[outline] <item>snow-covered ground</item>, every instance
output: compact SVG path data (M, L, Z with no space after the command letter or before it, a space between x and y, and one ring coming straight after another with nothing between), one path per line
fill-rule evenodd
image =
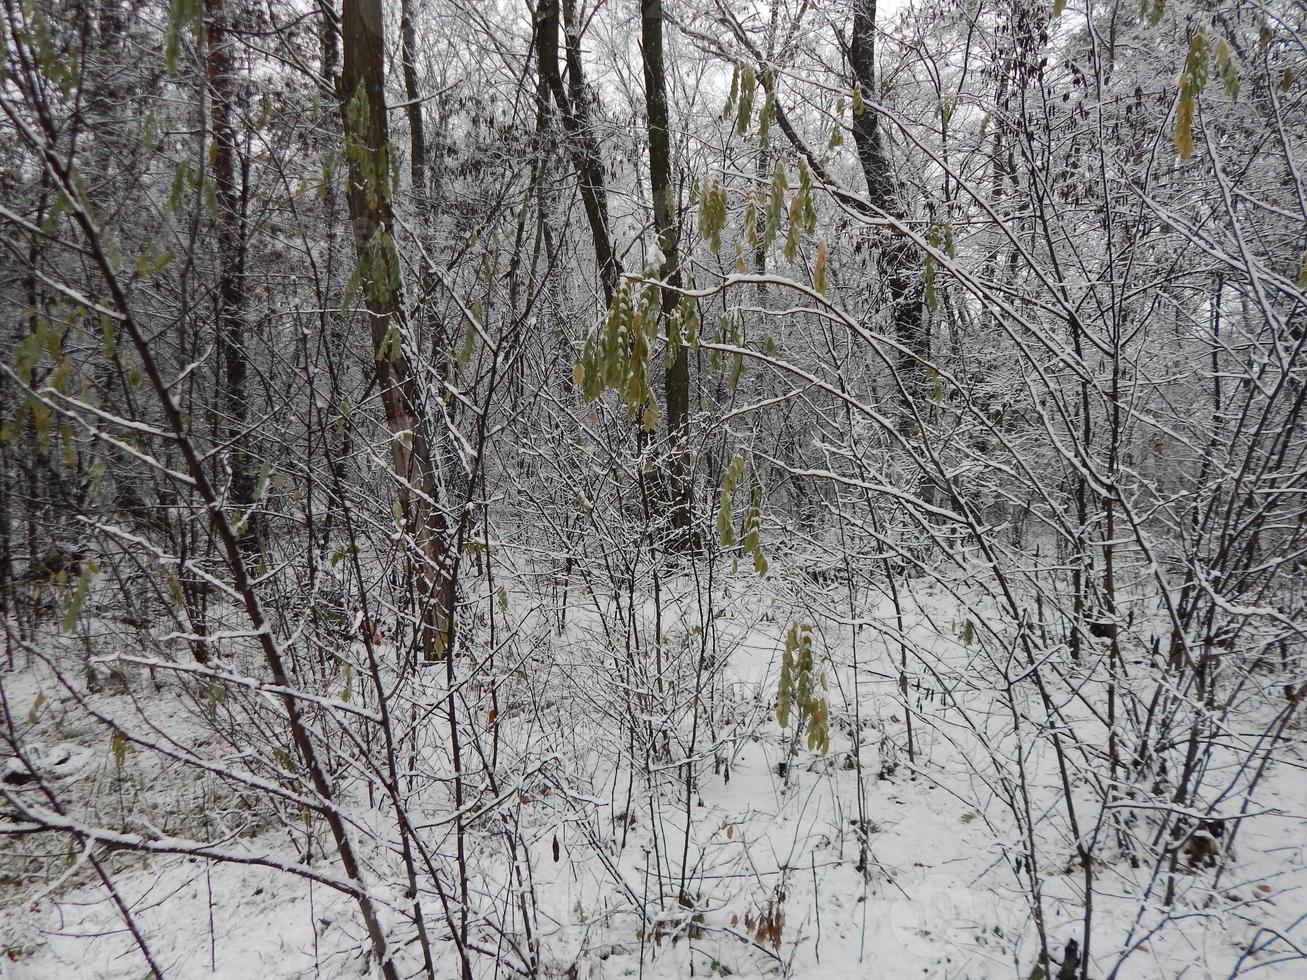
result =
M1060 958L1070 939L1083 943L1084 875L1069 828L1061 778L1049 740L1017 729L993 667L949 589L921 581L903 597L911 683L906 704L899 691L897 618L883 594L849 596L839 589L765 583L742 575L717 588L718 612L703 633L692 581L668 581L661 595L662 671L649 654L654 602L627 602L578 596L562 632L535 607L514 601L505 618L497 719L488 718L485 677L462 686L467 759L494 750L503 782L468 822L468 862L482 954L472 956L477 976L509 975L514 958L486 922L510 923L519 940L524 892L544 976L1029 977L1037 948L1023 833L1006 801L1019 768L1029 788L1049 949ZM6 710L25 744L42 744L54 803L29 784L6 789L103 835L80 852L65 834L15 834L4 839L0 977L139 978L146 968L119 901L166 977L351 977L375 969L355 903L328 884L263 865L306 865L330 879L339 873L322 835L306 861L304 828L279 818L223 775L243 764L240 725L261 725L276 716L187 676L133 669L90 694L78 680L59 682L74 651L58 646L3 677ZM1180 865L1174 902L1163 909L1160 889L1138 900L1158 868L1099 843L1094 865L1090 976L1152 977L1302 976L1307 935L1307 785L1302 730L1291 726L1256 791L1225 871ZM829 752L809 751L776 721L774 707L785 629L796 619L814 624L832 720ZM404 976L421 972L384 801L341 775ZM452 832L445 795L416 791L409 812L451 881ZM1087 779L1097 757L1081 752L1070 781L1082 838L1109 836ZM1065 725L1103 737L1092 710L1102 680L1086 667L1082 685L1059 694ZM420 725L414 773L449 776L438 711ZM423 894L439 976L457 976L458 965L437 897L428 887ZM443 672L424 673L411 704L443 704ZM1267 719L1232 718L1230 763ZM206 842L212 853L141 853L125 845L142 839L164 852L175 842ZM362 678L367 653L355 643L351 700L370 710ZM1028 683L1012 693L1026 726L1041 712ZM110 895L90 860L93 854L114 885ZM111 735L110 718L142 743ZM969 616L991 607L971 596ZM269 778L250 764L249 780Z

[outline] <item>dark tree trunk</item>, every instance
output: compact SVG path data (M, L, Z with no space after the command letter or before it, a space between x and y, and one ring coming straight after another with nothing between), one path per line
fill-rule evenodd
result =
M923 288L915 250L908 239L892 230L887 230L879 254L896 339L909 352L899 358L900 376L909 392L922 376L915 358L928 355L923 319ZM855 114L852 129L859 160L864 174L870 204L885 215L901 220L906 216L899 197L876 109L868 104L860 115ZM875 70L876 0L854 0L853 28L849 56L854 82L870 102L876 99Z
M232 110L237 98L230 32L234 24L231 0L206 0L206 64L215 187L218 261L217 344L224 373L223 401L226 423L223 435L230 447L231 475L230 504L243 515L239 527L242 548L248 550L255 541L254 521L248 512L253 503L254 480L248 433L247 349L248 331L245 290L246 243L244 213L244 168Z
M662 319L676 314L681 276L678 258L678 233L672 177L669 126L663 54L663 12L661 0L644 0L641 7L641 33L650 161L650 177L655 227L663 260L660 274L665 284L662 290ZM667 479L673 546L686 548L691 542L690 528L692 513L692 477L689 464L689 365L687 348L682 344L671 352L671 361L666 370L664 391L671 458Z
M606 302L611 303L622 270L612 243L602 161L590 118L588 98L585 92L579 42L568 3L568 27L565 52L568 72L568 88L564 87L558 61L560 18L560 0L541 0L537 8L535 37L538 69L554 101L568 139L568 147L578 178Z
M339 16L336 11L334 0L317 0L321 17L319 41L320 39L321 76L328 85L333 85L336 71L339 65Z
M428 189L427 184L425 136L416 65L416 43L411 0L401 0L401 59L406 98L405 108L410 132L410 173L419 215L424 220L427 216Z
M386 421L391 433L392 464L398 480L401 506L419 553L414 559L424 608L421 617L421 645L427 660L448 653L453 631L454 591L448 520L438 504L441 490L435 478L430 442L419 411L417 386L410 363L398 343L401 328L397 255L392 237L394 224L390 192L390 152L384 94L384 49L380 0L345 0L342 17L343 63L341 98L349 171L348 203L376 356L375 365Z

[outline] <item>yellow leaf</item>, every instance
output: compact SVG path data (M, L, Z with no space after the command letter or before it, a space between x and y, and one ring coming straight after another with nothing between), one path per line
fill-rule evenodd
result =
M1182 76L1181 83L1182 92L1177 109L1175 133L1175 143L1177 152L1182 158L1187 159L1192 155L1193 147L1192 133L1194 100L1192 93L1188 91L1187 76Z

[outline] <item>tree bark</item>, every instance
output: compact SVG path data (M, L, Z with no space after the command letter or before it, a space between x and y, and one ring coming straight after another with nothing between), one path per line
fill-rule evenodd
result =
M611 239L606 190L601 156L593 130L585 87L578 39L568 3L568 27L565 52L568 71L568 88L564 87L558 63L560 0L541 0L537 8L535 38L538 68L558 109L578 179L606 302L610 305L622 270Z
M416 42L412 11L412 0L401 0L401 60L406 99L405 109L410 131L410 175L420 217L426 219L428 197L427 188L425 134L416 67Z
M663 53L663 0L644 0L641 6L641 34L649 147L651 193L658 244L663 257L660 275L663 281L661 303L664 322L676 313L681 277L678 255L678 232L672 179L669 125ZM667 423L671 457L667 477L673 546L688 547L691 542L690 528L692 515L692 477L689 462L689 392L690 386L688 352L683 343L669 353L671 360L666 369L664 391Z
M923 317L923 288L914 250L909 239L890 231L880 249L880 258L896 339L908 352L899 357L900 375L906 387L910 388L922 377L915 358L927 356ZM906 215L900 201L876 110L869 104L860 115L854 114L852 132L867 186L869 202L874 208L895 219L904 220ZM853 0L853 27L849 58L854 81L867 99L876 100L875 65L876 0Z
M323 80L329 85L334 85L335 75L339 60L339 17L336 12L334 0L317 0L320 16L320 73Z
M344 0L342 16L343 58L341 101L349 172L348 205L376 356L375 368L387 425L391 433L392 462L405 522L418 551L413 560L422 603L419 631L424 658L430 660L452 653L454 590L448 521L439 504L440 492L429 439L422 422L414 371L398 340L401 336L398 266L393 237L394 223L390 190L390 151L384 94L384 40L380 0Z
M247 353L246 348L248 329L244 280L246 256L243 165L233 114L236 95L230 30L234 23L230 0L206 0L204 6L206 25L206 68L215 184L218 266L217 315L217 344L224 373L223 403L226 419L224 438L229 442L231 474L229 502L241 515L237 528L243 550L248 551L256 540L251 509L255 489L248 433Z

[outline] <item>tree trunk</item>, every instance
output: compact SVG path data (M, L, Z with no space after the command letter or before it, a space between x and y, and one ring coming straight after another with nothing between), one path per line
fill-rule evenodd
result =
M410 133L410 173L419 216L425 220L427 216L427 202L426 153L422 106L420 101L416 65L416 43L411 0L401 0L401 59L406 99L405 107Z
M339 17L336 12L334 0L317 0L321 18L319 39L320 43L320 75L328 85L334 85L335 75L339 61Z
M928 356L922 311L923 289L914 249L907 238L890 228L880 250L881 269L888 295L896 340L909 352L899 357L899 375L910 392L922 375L915 358ZM906 215L900 203L876 110L870 105L853 117L852 132L866 182L870 205L892 218L903 220ZM875 74L876 0L854 0L853 30L849 58L855 82L867 100L876 100Z
M384 48L381 0L345 0L342 13L343 61L341 100L349 175L348 204L376 357L375 368L387 424L391 434L392 461L405 521L416 547L415 568L422 604L419 632L422 650L427 661L448 653L453 630L454 590L447 518L438 504L440 489L434 470L430 442L418 409L417 386L411 365L401 346L399 271L393 236L394 223L390 193L390 149L384 97Z
M663 0L645 0L641 7L641 34L649 146L651 194L659 249L663 257L660 275L664 282L661 305L664 322L676 314L681 276L678 258L678 233L671 170L670 141L663 55ZM684 344L678 344L666 369L664 392L671 459L668 469L666 490L669 500L673 547L687 547L691 544L692 478L689 462L689 371L688 352Z
M244 287L246 252L244 219L243 168L233 113L236 96L230 30L234 23L230 0L205 0L207 46L205 67L208 87L216 204L218 267L217 314L217 343L224 375L223 398L226 424L223 436L229 442L231 471L230 504L241 515L237 527L243 550L249 550L256 538L249 508L253 505L254 481L248 435L247 351L246 346L248 329Z
M560 0L540 0L537 9L535 35L538 69L552 96L568 138L568 147L578 178L606 302L610 305L621 273L621 268L612 244L602 161L591 123L580 56L579 41L568 4L568 30L565 55L568 69L568 89L564 88L558 62Z

